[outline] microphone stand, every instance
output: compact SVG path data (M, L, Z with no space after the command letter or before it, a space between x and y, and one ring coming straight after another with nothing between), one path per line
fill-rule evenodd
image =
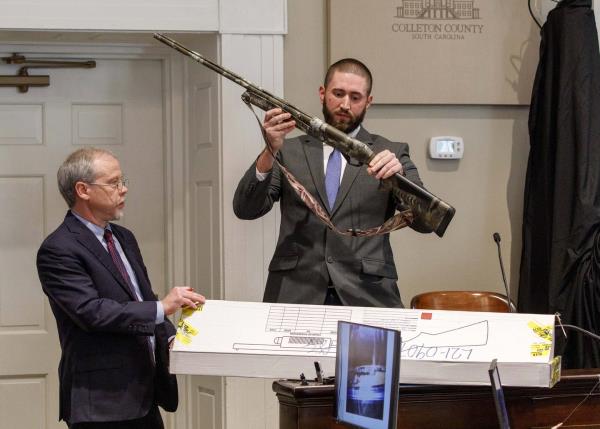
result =
M505 289L508 302L508 311L513 313L512 303L510 294L510 290L508 286L505 274L501 252L501 248L500 243L501 239L499 234L500 233L496 232L493 234L493 238L497 245L499 262L500 265L503 282Z

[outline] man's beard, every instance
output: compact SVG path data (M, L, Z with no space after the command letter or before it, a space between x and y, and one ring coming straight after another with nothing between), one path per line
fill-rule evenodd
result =
M120 202L115 208L113 213L112 214L112 219L109 221L118 221L122 219L124 215L124 211L125 207L120 208L117 206L121 204ZM125 203L125 200L123 200L123 203Z
M322 112L326 123L345 133L350 133L356 129L360 125L364 119L366 112L366 107L359 116L349 122L344 122L336 120L334 115L327 107L324 102L322 105ZM350 116L350 112L346 113Z

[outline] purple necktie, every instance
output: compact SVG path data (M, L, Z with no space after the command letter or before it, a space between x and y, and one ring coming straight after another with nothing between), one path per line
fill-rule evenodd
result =
M333 209L340 184L341 170L342 161L341 160L341 153L335 148L329 157L327 165L325 177L325 187L330 211Z
M108 251L115 265L131 291L136 300L139 300L136 293L133 285L122 260L121 257L116 248L112 232L108 229L104 229L104 238L107 244Z

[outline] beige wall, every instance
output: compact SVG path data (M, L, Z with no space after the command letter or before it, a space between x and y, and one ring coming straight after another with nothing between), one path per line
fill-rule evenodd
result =
M398 231L392 234L392 242L400 278L399 283L403 300L407 306L412 296L421 292L439 289L477 289L504 292L492 233L498 231L501 235L505 268L510 282L512 295L516 297L521 244L522 194L528 154L527 107L485 106L375 105L368 112L365 126L373 133L383 135L393 140L405 141L410 144L412 158L419 168L421 177L429 190L454 206L457 212L444 237L418 234L409 229ZM327 65L327 15L326 0L288 0L288 34L285 39L284 84L286 98L304 111L316 115L320 113L317 91ZM429 159L425 153L429 137L438 135L461 135L465 142L465 155L461 161L442 161ZM384 88L378 88L375 75L374 99Z

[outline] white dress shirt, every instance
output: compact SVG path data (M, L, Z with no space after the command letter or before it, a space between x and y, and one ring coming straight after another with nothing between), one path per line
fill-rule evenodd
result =
M334 149L332 146L323 143L323 163L324 175L326 172L327 166L330 156ZM256 177L258 181L263 181L269 176L270 172L261 173L256 168ZM341 183L347 162L343 155L341 161L342 162L341 166L340 183ZM355 139L361 127L360 125L350 133L347 135Z

